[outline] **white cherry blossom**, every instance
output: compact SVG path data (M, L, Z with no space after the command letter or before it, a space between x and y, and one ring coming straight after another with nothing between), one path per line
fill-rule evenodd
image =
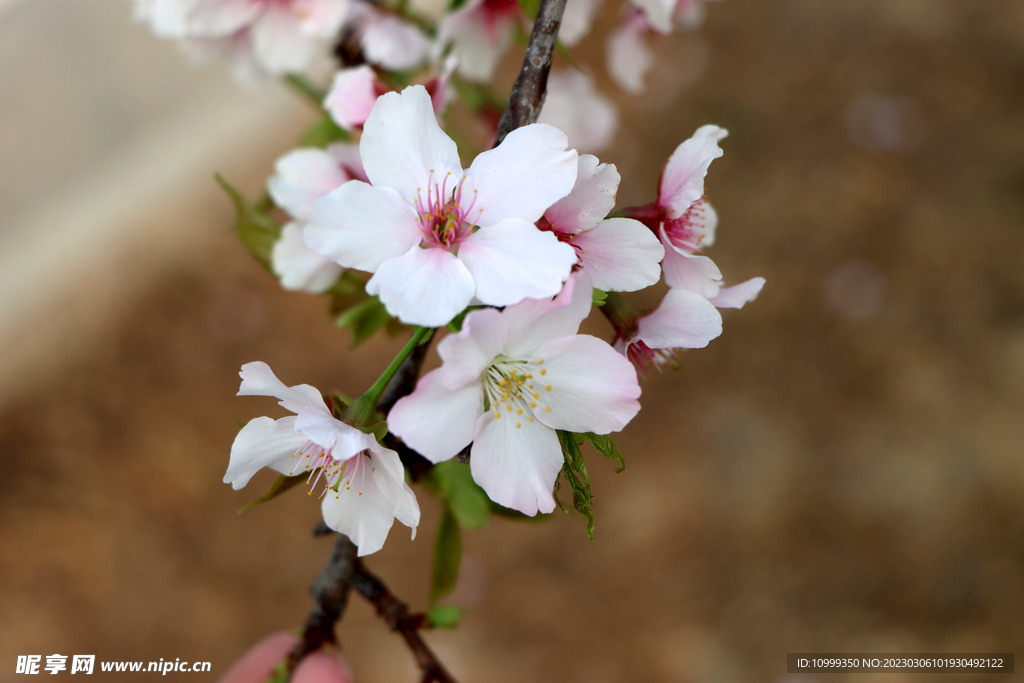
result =
M414 392L398 402L387 417L390 430L434 463L450 459L472 442L470 464L473 478L495 502L530 515L550 512L556 507L551 490L564 461L556 430L605 434L620 430L638 413L640 389L633 366L603 341L576 332L591 308L592 289L585 273L575 273L555 300L527 300L499 311L491 308L474 311L467 316L460 332L445 339L437 346L444 365L423 377Z
M476 81L486 81L490 79L500 58L510 43L515 25L525 23L526 18L517 0L470 0L461 7L443 19L439 25L438 42L441 47L451 44L453 53L459 60L458 72L465 78Z
M551 126L536 124L514 130L498 148L480 154L466 171L462 170L455 143L438 127L430 97L422 86L412 86L399 93L387 93L379 98L365 125L359 148L369 183L351 181L317 201L304 235L308 246L342 266L373 273L366 290L379 297L391 314L408 323L435 327L447 323L474 299L490 306L507 306L528 297L539 298L556 295L576 261L574 249L533 225L550 205L570 192L576 179L577 153L566 149L566 135Z
M308 473L311 486L323 479L322 512L325 520L331 528L348 536L358 547L359 557L375 552L382 547L395 519L410 527L414 538L421 514L415 496L404 480L404 468L397 454L379 445L374 437L334 418L316 389L308 385L285 386L264 362L252 362L241 367L242 381L238 395L272 396L280 399L279 404L296 415L274 420L268 417L254 418L241 429L232 446L229 465L223 480L237 490L245 486L259 469L267 467L289 476Z

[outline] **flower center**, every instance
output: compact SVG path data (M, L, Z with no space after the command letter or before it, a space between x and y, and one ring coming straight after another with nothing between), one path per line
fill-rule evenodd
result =
M679 367L675 359L677 352L673 349L652 349L643 341L639 339L634 339L625 343L624 354L637 370L638 375L645 379L649 379L655 376L656 372L662 372L665 366L669 365L675 368Z
M419 214L424 247L440 247L456 253L458 245L475 230L475 226L467 219L475 205L476 191L468 206L463 205L462 186L465 176L458 180L449 192L451 173L447 173L440 183L435 182L432 169L425 199L421 188L414 204Z
M333 490L337 497L342 493L349 491L354 484L360 496L366 484L367 477L374 469L370 464L369 453L363 451L343 461L333 458L332 449L326 449L310 440L289 457L295 460L287 476L292 476L309 471L308 483L311 489L307 494L312 495L312 490L323 476L325 487L320 497Z
M552 391L552 385L544 384L542 377L548 373L543 367L544 359L530 361L516 360L499 355L481 375L485 398L485 410L490 411L494 419L500 419L505 416L516 421L516 427L521 428L523 419L532 423L542 395ZM544 410L549 413L552 408L544 406Z
M663 224L667 238L676 246L694 253L699 252L707 235L706 197L702 197L692 204L683 215L675 219L666 219Z

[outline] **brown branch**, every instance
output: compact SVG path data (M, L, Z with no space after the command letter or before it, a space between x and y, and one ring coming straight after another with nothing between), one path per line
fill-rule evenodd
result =
M326 643L337 643L334 628L346 608L355 569L357 565L357 548L347 536L339 533L334 549L326 565L312 585L310 590L315 599L315 603L307 618L301 639L293 648L285 661L289 675L305 656L320 649ZM319 526L314 533L320 533Z
M403 637L413 654L423 674L421 683L456 683L455 679L446 670L419 634L419 629L425 625L425 617L421 614L411 614L406 604L395 597L381 580L370 572L357 559L355 572L352 579L352 587L374 606L377 612L384 620L390 630L397 632Z
M546 92L547 83L566 0L540 0L537 16L529 41L521 70L509 96L507 106L499 125L498 133L494 146L498 146L510 132L520 127L536 122L541 110Z

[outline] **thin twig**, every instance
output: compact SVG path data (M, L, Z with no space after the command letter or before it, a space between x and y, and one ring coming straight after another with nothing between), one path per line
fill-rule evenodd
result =
M352 579L352 587L375 607L377 612L392 631L398 632L406 642L413 654L423 674L421 683L456 683L455 679L446 670L419 634L419 629L425 625L424 615L410 613L406 604L395 597L381 580L370 572L357 559L355 572Z
M546 92L547 83L566 0L540 0L537 16L529 41L521 70L509 95L507 107L500 122L495 147L499 145L510 132L520 127L536 122L541 110Z

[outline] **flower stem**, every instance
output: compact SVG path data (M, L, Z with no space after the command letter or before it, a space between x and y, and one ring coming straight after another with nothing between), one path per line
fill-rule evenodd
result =
M373 424L377 406L387 386L407 357L421 344L427 341L433 333L433 328L427 327L417 327L408 342L376 381L361 397L351 404L341 419L347 423L358 428L368 427Z

